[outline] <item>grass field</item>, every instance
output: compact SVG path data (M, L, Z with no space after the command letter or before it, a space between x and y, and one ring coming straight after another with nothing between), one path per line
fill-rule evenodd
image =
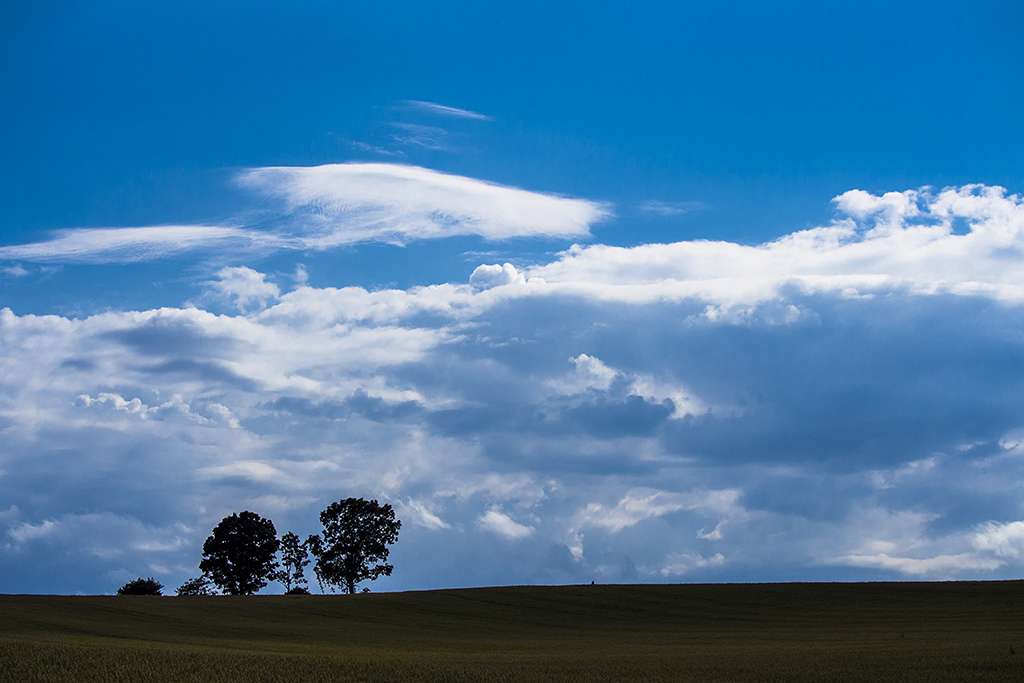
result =
M986 582L835 584L654 585L489 588L349 596L135 597L0 596L0 682L185 681L393 682L509 681L1024 681L1024 582Z

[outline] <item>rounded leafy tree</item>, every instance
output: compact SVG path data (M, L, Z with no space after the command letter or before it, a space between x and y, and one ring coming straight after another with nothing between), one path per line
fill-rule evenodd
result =
M162 596L163 585L155 580L151 577L146 579L140 578L127 583L117 590L117 595L124 595L157 596Z
M276 576L277 564L275 557L279 546L275 528L272 521L250 511L245 511L223 518L203 545L203 558L199 566L200 570L228 595L248 595L257 592Z
M320 515L324 530L322 537L317 535L310 536L306 543L310 552L316 559L314 571L321 585L340 586L349 594L356 594L356 585L362 580L373 580L382 575L390 576L394 566L386 563L389 553L388 545L393 544L397 539L401 525L389 503L382 505L375 500L349 498L329 505Z

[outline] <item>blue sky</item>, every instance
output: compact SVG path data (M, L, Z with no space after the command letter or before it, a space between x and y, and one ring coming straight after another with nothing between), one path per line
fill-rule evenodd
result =
M0 7L0 433L0 592L109 592L141 574L175 586L196 573L203 539L223 516L246 508L272 518L281 532L314 533L319 509L346 496L374 497L394 504L405 524L383 590L517 583L1012 578L1024 566L1024 170L1024 55L1016 29L1024 19L1019 3L650 3L641 8L609 3L164 3L15 1Z

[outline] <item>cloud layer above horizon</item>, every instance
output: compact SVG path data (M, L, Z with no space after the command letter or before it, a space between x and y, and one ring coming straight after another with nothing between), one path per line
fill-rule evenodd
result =
M121 263L153 260L203 250L245 254L264 254L284 250L317 250L373 242L401 245L414 241L475 234L488 240L519 238L588 238L591 225L611 215L607 204L522 190L418 167L376 163L347 163L308 167L270 167L247 169L235 175L236 183L266 201L277 200L275 205L234 218L226 225L171 225L67 230L44 242L0 247L0 259L44 263Z
M280 532L312 533L318 511L341 496L364 495L392 502L405 522L388 588L536 582L1010 577L1024 565L1024 515L1020 494L1024 447L1024 306L1024 201L999 187L977 186L871 194L856 189L835 198L836 220L756 246L703 240L633 246L577 245L531 265L481 262L468 281L372 291L359 287L315 287L243 264L221 268L201 297L177 307L73 317L0 314L0 477L4 591L109 591L141 573L174 585L195 573L202 541L221 516L246 508L274 518ZM319 249L374 240L399 244L454 235L583 239L613 208L603 203L534 193L413 167L347 164L309 168L264 168L243 172L238 182L276 203L265 224L72 231L52 241L0 249L1 259L48 262L145 260L189 249L232 249L223 239L261 249ZM70 579L69 567L84 567L94 578Z

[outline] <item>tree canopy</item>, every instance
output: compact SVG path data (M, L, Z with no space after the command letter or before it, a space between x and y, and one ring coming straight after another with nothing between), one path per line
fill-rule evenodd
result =
M223 518L203 545L203 559L199 566L200 570L228 595L247 595L257 592L276 576L277 564L275 557L280 543L277 538L276 531L272 521L250 511L245 511Z
M380 576L390 576L394 566L386 563L389 553L388 546L396 542L401 525L390 505L360 498L349 498L329 505L319 516L324 529L322 537L318 535L310 536L306 543L310 552L316 559L314 570L322 588L324 584L342 587L348 594L354 594L358 583L365 580L374 580Z

